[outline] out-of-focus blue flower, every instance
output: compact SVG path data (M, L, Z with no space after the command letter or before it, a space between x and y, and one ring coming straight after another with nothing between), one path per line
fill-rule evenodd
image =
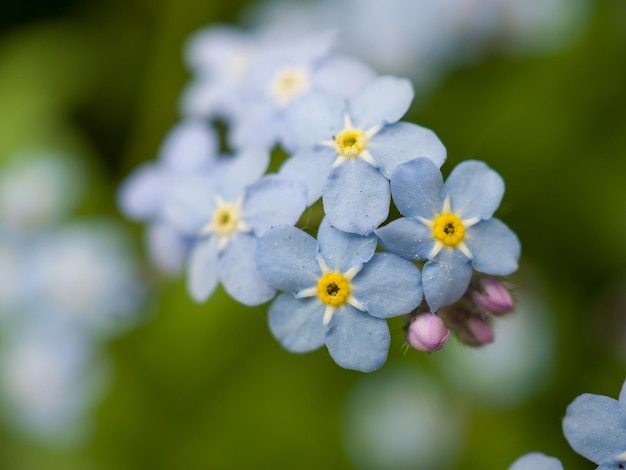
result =
M22 237L51 227L56 224L76 206L83 190L84 172L80 162L66 155L48 152L39 154L26 153L18 155L5 167L0 175L0 230Z
M284 226L271 229L260 239L257 255L257 263L262 275L274 287L285 292L274 301L269 310L269 323L271 331L285 348L293 352L306 352L314 350L325 344L334 360L342 367L368 372L383 366L387 356L390 340L390 333L385 319L410 312L421 303L422 295L420 271L410 262L391 254L375 254L376 238L342 232L332 226L326 217L320 224L317 240L297 228Z
M287 151L294 151L294 145L286 123L289 108L305 95L315 91L324 91L343 97L352 96L375 76L375 72L366 64L350 57L330 55L335 41L335 33L316 33L302 39L301 33L286 38L274 32L273 28L255 33L245 33L229 26L219 25L198 31L189 39L186 49L186 60L193 73L193 79L184 92L181 99L182 114L187 116L225 120L229 127L228 140L233 149L261 148L270 149L279 142Z
M75 331L59 324L51 323L44 319L41 323L14 330L9 334L5 332L6 339L0 355L0 405L3 409L3 415L11 425L32 436L57 444L68 444L85 437L85 433L91 408L104 391L107 383L107 371L100 362L96 361L93 345Z
M587 393L579 396L569 405L563 423L563 429L565 436L569 443L576 452L598 465L598 470L611 470L626 467L626 382L622 388L618 400L605 396Z
M343 433L347 454L356 469L365 470L391 469L398 470L447 470L463 467L456 464L463 449L464 412L458 408L460 402L449 397L444 389L423 370L418 369L415 364L407 365L389 364L384 370L360 378L348 395L344 413Z
M564 470L561 462L557 459L538 452L534 452L532 453L526 454L514 462L509 468L509 470Z
M167 273L174 273L180 269L191 244L191 240L165 221L164 210L177 187L186 184L200 172L205 172L214 168L218 163L218 140L214 130L201 121L190 119L177 124L168 134L160 150L158 161L142 164L122 183L118 195L118 204L127 217L150 224L146 234L150 256L155 265Z
M480 272L493 275L508 275L517 269L521 247L516 235L503 223L492 216L499 205L504 192L504 183L498 174L479 161L467 161L460 164L452 171L445 184L438 168L430 159L419 158L396 167L391 177L391 189L396 206L404 216L375 231L385 248L408 259L419 260L428 260L423 269L424 295L432 311L455 302L465 293L471 280L472 268Z
M331 51L334 41L334 34L322 33L293 42L287 42L287 46L279 48L256 63L245 90L244 109L233 123L231 141L234 148L240 149L252 146L269 149L278 143L287 151L292 152L298 148L289 124L291 117L289 111L305 97L316 92L324 92L340 98L348 98L357 94L375 76L375 72L367 65L355 59L332 55Z
M265 49L271 49L271 42L257 34L245 32L234 27L226 25L214 25L198 31L189 38L185 47L185 60L193 75L192 81L186 88L181 96L180 105L182 115L197 118L219 118L231 123L242 111L242 102L246 82L256 61L263 57Z
M88 334L111 335L127 328L138 320L137 310L143 297L143 289L139 281L137 266L128 240L120 227L109 221L101 220L90 220L66 225L62 229L41 237L30 248L27 278L29 290L28 314L23 312L21 321L30 322L51 319Z
M326 214L332 225L344 231L362 234L370 233L387 218L391 198L388 179L396 165L417 157L429 157L438 167L445 161L446 149L433 132L417 125L398 121L409 108L414 93L409 80L387 76L376 79L354 98L346 101L329 95L313 94L306 98L295 108L292 119L292 132L300 151L287 160L281 169L281 173L297 175L307 184L310 204L322 196Z
M200 176L190 184L178 186L172 199L166 209L167 219L183 233L198 238L189 255L188 287L195 301L205 301L212 293L220 281L231 296L245 305L256 305L266 302L274 296L276 290L264 281L256 267L255 258L258 238L274 225L295 224L306 207L306 187L296 179L277 175L268 175L262 178L269 161L268 152L248 152L237 155L216 170Z
M45 153L31 156L11 164L0 176L0 398L1 416L22 431L51 443L67 444L84 437L90 409L104 389L106 374L94 353L100 342L137 322L139 308L144 292L130 244L122 228L112 221L99 219L61 225L63 217L79 202L77 197L86 179L81 164L61 155Z

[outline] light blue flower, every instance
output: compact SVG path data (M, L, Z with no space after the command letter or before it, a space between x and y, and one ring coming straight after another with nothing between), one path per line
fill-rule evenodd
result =
M263 279L257 269L255 260L258 237L262 236L271 226L296 223L306 207L306 188L297 180L285 176L269 175L261 178L269 162L269 155L265 152L247 152L222 163L216 171L196 175L196 179L174 189L174 195L165 210L167 220L182 233L196 237L196 241L189 255L188 270L188 288L193 298L199 302L207 300L220 281L226 290L233 298L246 305L257 305L272 299L276 290Z
M395 204L404 216L375 231L384 247L390 251L412 260L428 260L423 269L424 295L432 312L459 299L466 291L472 275L472 269L491 275L507 275L517 270L521 247L516 235L503 223L492 216L499 205L504 192L504 184L500 176L480 161L467 161L460 164L452 171L445 184L438 168L430 159L418 158L396 167L391 177L391 190Z
M92 409L102 396L109 381L109 371L97 353L98 347L88 341L80 334L64 325L52 322L47 318L38 323L21 326L26 328L13 328L4 334L0 359L0 402L3 418L9 425L30 436L56 444L74 443L85 437Z
M255 63L262 58L267 51L276 47L271 39L227 25L211 25L192 34L185 44L184 55L185 61L193 75L192 80L186 87L181 96L179 105L182 115L195 118L219 118L231 123L244 111L243 102L247 82Z
M295 109L291 118L293 138L301 150L287 160L281 169L281 173L296 175L307 184L309 205L322 196L326 214L333 226L348 232L363 234L370 233L384 221L388 215L391 198L388 179L396 165L417 157L428 157L439 167L446 158L446 149L433 132L417 125L398 121L408 109L413 97L413 90L409 80L388 76L374 79L361 93L349 100L341 100L328 95L314 94L304 99Z
M257 255L258 267L265 279L276 288L285 292L274 301L269 310L269 323L272 333L287 350L294 352L309 352L326 344L331 357L342 367L367 372L377 369L386 361L390 340L390 333L385 319L411 312L422 300L421 276L419 270L410 262L392 254L375 254L377 239L343 232L331 226L326 217L320 224L317 240L297 228L286 226L277 227L267 232L260 240Z
M234 148L240 149L252 146L269 149L279 143L289 153L298 148L290 127L290 110L305 97L316 92L328 93L341 98L347 98L355 95L375 76L375 72L367 65L355 59L331 55L331 48L334 42L334 34L325 33L311 36L288 44L259 60L245 90L244 109L232 123L231 143Z
M85 169L81 161L72 156L53 152L44 152L38 153L23 152L15 154L3 168L0 177L0 230L21 237L27 237L54 226L70 213L80 200L86 181Z
M569 405L563 423L563 428L565 436L572 448L578 453L598 465L598 470L610 470L626 467L626 382L622 388L618 400L605 396L587 393L579 396Z
M124 214L131 219L149 223L146 235L149 253L152 261L158 268L167 273L175 273L180 269L191 244L190 238L167 223L164 217L164 211L177 186L186 184L200 172L212 171L218 164L218 140L214 130L199 120L188 119L178 124L170 130L161 147L157 161L144 163L131 173L122 184L118 193L118 204Z
M138 319L137 310L143 298L144 287L139 280L138 267L126 232L113 221L102 219L92 219L65 225L57 231L44 234L28 247L29 257L25 276L29 293L28 314L24 311L16 320L28 323L35 323L49 318L70 328L74 328L89 336L105 337L125 331L136 324Z
M564 470L561 462L557 459L538 452L532 452L524 455L515 461L509 468L509 470Z

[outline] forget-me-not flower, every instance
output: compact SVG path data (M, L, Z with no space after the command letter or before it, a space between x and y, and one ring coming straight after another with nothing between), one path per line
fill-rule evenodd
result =
M218 164L218 139L213 129L200 120L187 119L173 127L169 132L160 148L158 160L145 163L134 170L121 185L118 195L118 204L126 216L134 220L150 223L146 235L149 254L155 265L166 273L173 273L179 271L191 244L191 239L165 220L164 211L177 186L186 184L200 172L209 171Z
M397 166L391 177L391 189L396 206L405 217L396 220L376 231L384 247L390 251L412 260L428 260L423 269L423 283L425 298L432 312L461 298L467 289L472 276L472 269L490 275L506 275L516 271L521 248L518 238L505 224L492 216L499 205L504 192L504 183L499 175L480 161L465 161L458 165L450 174L445 184L438 168L430 159L419 158Z
M247 32L228 25L213 25L196 32L190 36L185 45L184 59L194 78L186 87L181 96L179 106L183 115L195 118L221 118L230 123L243 111L242 99L247 79L253 68L255 61L262 57L266 50L271 49L270 42L256 34Z
M111 220L90 220L65 225L62 229L42 235L30 247L27 278L29 292L28 315L24 312L18 317L25 322L39 322L48 317L68 327L74 328L86 335L108 336L127 329L138 321L137 310L143 298L144 290L139 280L137 265L126 233Z
M251 74L245 90L244 102L245 108L232 123L231 142L234 148L241 149L252 145L259 148L271 148L278 143L287 151L292 152L297 149L297 142L290 128L290 110L308 95L318 92L328 93L343 100L356 95L376 74L369 66L355 59L331 54L331 47L334 42L334 34L324 33L293 42L269 54L255 64L254 74Z
M306 189L300 181L285 176L269 175L261 178L269 162L269 155L265 152L251 151L239 154L224 162L212 172L196 175L196 179L176 188L174 196L166 208L167 218L179 231L197 239L189 255L188 270L188 287L193 298L199 302L207 300L220 281L228 293L236 300L247 305L258 305L271 299L275 294L275 289L262 278L256 267L255 258L258 238L274 225L295 224L306 207Z
M377 239L343 232L331 226L326 217L320 224L317 240L299 229L286 225L269 230L260 240L257 255L258 268L271 285L285 292L272 303L269 312L269 323L272 333L285 348L293 352L309 352L326 344L331 357L342 367L367 372L380 368L386 360L390 341L389 327L384 319L408 313L420 304L422 296L420 271L410 262L392 254L375 254Z
M427 157L440 167L446 156L445 148L432 131L408 122L397 122L407 111L413 98L413 90L409 80L388 76L375 78L361 93L349 100L342 100L329 95L313 94L306 98L295 108L291 122L295 141L301 150L287 160L281 169L282 173L296 175L307 183L310 205L322 195L325 212L332 225L344 231L362 234L370 233L384 221L388 214L391 199L388 180L395 165L417 157Z
M16 154L2 170L0 174L0 229L8 234L12 233L20 238L38 233L59 223L77 204L84 189L85 171L80 161L68 155L54 152L45 152L34 154L24 152Z
M108 371L96 353L99 348L66 325L51 322L47 318L38 323L20 326L5 333L0 356L0 403L3 419L26 434L46 440L61 443L71 442L80 439L89 423L89 415L92 408L104 392L108 377Z
M563 423L563 430L566 438L573 449L578 453L598 465L598 470L612 470L626 467L626 384L625 382L617 400L606 396L586 393L576 398L568 407Z

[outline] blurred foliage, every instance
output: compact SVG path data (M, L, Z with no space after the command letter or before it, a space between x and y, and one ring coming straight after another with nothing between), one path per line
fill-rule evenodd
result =
M560 431L560 421L569 402L583 391L616 396L624 378L623 342L626 335L623 290L626 275L626 67L626 10L621 0L597 0L587 29L574 44L559 52L539 57L508 57L495 48L486 60L455 70L430 96L420 98L409 119L434 129L449 149L449 159L443 168L445 175L461 159L481 158L503 175L508 190L498 215L516 231L523 243L523 269L516 281L523 283L526 275L547 299L556 327L556 368L541 394L518 406L506 409L480 408L441 378L437 357L402 351L401 322L391 322L393 342L388 363L407 364L439 379L454 408L461 401L469 412L464 449L458 468L505 468L521 454L534 449L558 456L569 470L593 467L569 448ZM244 309L219 291L206 305L194 305L185 292L184 281L159 281L157 301L147 307L147 324L111 344L115 377L111 391L97 411L92 438L80 449L53 449L0 429L0 470L52 469L351 468L342 443L343 414L348 394L363 375L336 367L324 350L301 356L284 352L267 330L264 307ZM59 2L45 14L33 14L30 9L43 2L12 2L14 24L7 19L0 43L0 162L22 148L61 148L85 157L97 177L85 211L114 212L114 187L139 162L154 158L164 133L177 119L176 100L187 77L180 54L186 36L211 21L233 21L243 2L184 0L143 0L90 2Z

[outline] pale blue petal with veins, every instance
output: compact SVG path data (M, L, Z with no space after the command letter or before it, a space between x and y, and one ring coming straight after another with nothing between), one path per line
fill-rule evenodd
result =
M445 183L436 164L427 158L418 158L397 166L391 176L391 190L394 202L404 216L375 231L387 250L413 260L428 260L423 269L424 294L431 310L435 311L458 300L466 291L472 276L472 270L493 275L509 275L517 269L521 248L518 238L503 222L491 217L501 201L504 190L504 183L499 175L480 161L467 161L457 165Z
M282 226L271 229L260 239L257 254L257 267L270 285L287 292L274 301L270 309L270 329L279 342L287 349L294 352L305 352L325 344L334 360L342 367L367 372L380 368L386 360L390 339L389 330L384 318L405 314L417 307L422 300L421 273L412 263L392 254L375 254L375 238L339 231L325 217L320 226L317 242L309 235L293 227Z

